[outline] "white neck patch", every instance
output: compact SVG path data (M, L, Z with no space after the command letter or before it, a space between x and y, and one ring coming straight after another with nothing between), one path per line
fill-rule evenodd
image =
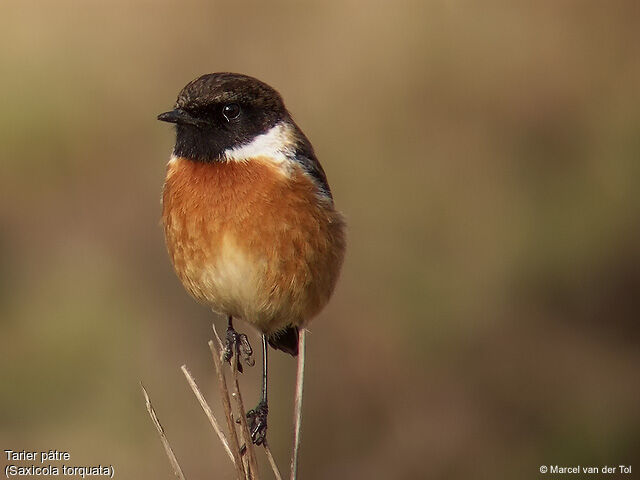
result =
M228 161L246 162L257 157L264 157L286 169L292 160L295 150L295 140L292 126L285 122L280 122L265 133L257 136L249 143L238 147L227 149L223 152L223 157Z

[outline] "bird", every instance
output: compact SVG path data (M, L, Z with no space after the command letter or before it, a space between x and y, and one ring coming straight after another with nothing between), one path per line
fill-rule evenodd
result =
M180 91L173 109L159 115L158 120L175 124L175 144L167 166L162 196L162 219L167 250L177 276L192 298L229 319L223 356L229 362L234 351L251 364L252 349L245 335L234 330L233 319L240 319L258 330L262 340L262 389L259 404L247 413L252 442L259 445L265 442L267 429L268 346L294 356L298 356L299 334L329 301L338 280L346 251L346 225L343 215L336 209L327 178L310 142L289 113L280 94L266 83L245 74L221 72L203 75L190 82Z

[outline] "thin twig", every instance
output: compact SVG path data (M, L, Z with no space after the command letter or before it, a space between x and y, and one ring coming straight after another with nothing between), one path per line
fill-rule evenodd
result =
M211 351L216 369L223 404L228 427L229 431L231 447L235 462L236 472L238 476L238 480L245 480L246 476L245 470L240 455L240 448L237 435L234 424L228 390L221 362L220 351L215 346L211 339L208 344Z
M245 471L247 472L247 475L246 480L253 480L253 476L249 463L248 456L243 454L242 458Z
M271 451L266 439L263 442L263 446L267 457L274 474L276 480L282 480L282 477Z
M227 441L226 437L222 431L219 424L206 400L200 390L191 374L185 365L181 365L181 369L187 380L193 392L219 438L222 443L224 448L232 462L235 463L235 459Z
M306 331L302 327L299 332L299 351L297 364L296 389L294 411L294 437L290 468L290 480L296 480L297 478L299 452L301 436L302 407L303 395L304 372L305 360L305 349Z
M236 406L239 414L239 418L246 448L246 452L250 469L252 473L252 478L258 480L259 474L255 450L249 430L246 417L246 413L240 391L239 383L238 360L239 362L237 349L235 347L231 361L234 384L233 382L234 391L232 395L236 402Z
M263 441L263 446L276 480L282 480L282 476L276 463L266 439ZM222 343L220 337L214 324L212 324L213 331L216 339L218 343L220 349L222 349ZM239 392L240 400L242 400Z
M220 337L218 333L216 328L215 323L212 323L212 327L215 337L217 341L218 347L218 351L220 351L220 353L223 349L223 345Z
M163 428L159 421L159 420L152 405L148 394L141 382L141 386L145 400L147 410L157 430L163 444L167 456L171 464L176 476L179 480L185 480L184 474L170 445Z
M232 361L233 385L234 389L233 396L238 408L242 433L245 441L245 455L241 453L228 390L224 373L222 356L223 344L213 323L213 329L217 343L218 349L212 340L208 342L213 358L225 413L229 434L230 442L222 431L218 422L191 374L185 365L180 366L184 375L198 401L222 443L235 468L238 480L258 480L259 474L255 449L250 435L239 385L238 358L238 351L234 351ZM302 397L302 385L304 366L304 335L302 330L299 337L300 349L300 357L298 361L298 374L297 378L295 414L297 418L294 445L294 452L292 458L292 480L297 473L297 456L299 445ZM153 407L146 389L141 385L148 412L159 434L167 456L178 480L185 480L184 474L170 445ZM278 468L271 451L265 439L263 446L276 480L282 480L282 476Z

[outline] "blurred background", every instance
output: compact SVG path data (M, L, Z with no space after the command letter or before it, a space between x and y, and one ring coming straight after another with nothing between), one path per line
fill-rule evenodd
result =
M171 108L180 89L195 76L216 71L236 71L256 76L277 88L314 145L349 225L349 247L343 274L331 304L310 327L300 472L303 479L467 479L490 474L494 478L534 478L541 464L629 465L640 442L640 325L638 321L640 281L640 9L637 1L472 2L458 1L388 2L328 1L315 4L256 2L4 0L0 8L1 175L0 184L0 448L69 450L76 465L114 464L117 478L174 478L145 408L138 382L144 382L188 479L234 477L230 464L178 368L185 363L222 419L208 346L213 316L187 296L171 269L160 228L160 192L174 137L171 127L156 121L157 114ZM270 442L281 468L288 467L295 361L278 352L272 356ZM259 368L252 368L242 379L248 407L258 400Z

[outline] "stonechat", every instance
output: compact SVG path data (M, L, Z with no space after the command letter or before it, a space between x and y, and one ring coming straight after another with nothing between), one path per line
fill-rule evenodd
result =
M263 82L245 75L230 73L214 73L202 76L187 84L179 94L174 109L158 116L159 120L176 124L176 142L168 164L162 199L162 216L167 248L176 273L186 289L195 299L228 318L226 357L230 359L232 349L244 348L246 353L251 354L246 337L233 330L233 319L238 318L253 325L262 335L263 357L262 397L257 407L248 413L253 443L264 443L267 423L267 344L294 356L298 355L298 333L327 303L335 287L345 253L345 222L335 206L325 173L310 142L292 118L278 92Z

